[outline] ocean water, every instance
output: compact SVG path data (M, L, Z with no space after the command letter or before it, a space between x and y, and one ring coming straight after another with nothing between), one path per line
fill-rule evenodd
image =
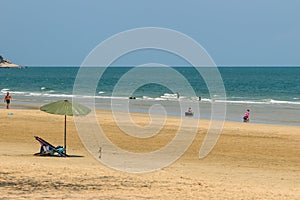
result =
M200 105L200 112L198 116L205 118L210 118L210 106L212 101L218 101L217 97L211 95L209 90L205 82L196 70L191 67L180 67L170 68L172 73L164 72L160 67L154 67L150 70L141 68L138 73L127 77L127 81L122 82L133 69L129 67L109 67L102 75L97 85L93 95L83 93L81 98L94 98L96 103L96 107L108 109L111 109L111 104L113 99L122 99L128 101L128 96L134 96L135 100L130 100L130 110L138 112L148 112L151 107L158 104L164 106L169 115L182 116L182 110L178 109L178 101L194 106L196 104ZM300 125L300 67L218 67L226 92L227 113L226 120L240 121L245 109L249 108L251 111L251 121L261 123L275 123L291 125ZM79 68L77 67L30 67L23 69L0 69L0 86L1 94L4 99L5 92L10 92L13 98L13 104L34 104L41 105L53 101L61 99L72 99L73 95L73 87ZM134 84L135 80L139 80L143 84L137 85ZM185 92L192 87L193 93Z

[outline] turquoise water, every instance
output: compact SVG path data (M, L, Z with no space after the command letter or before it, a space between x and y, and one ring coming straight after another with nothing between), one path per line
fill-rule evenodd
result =
M221 67L219 69L226 91L228 109L227 119L235 121L239 121L244 109L249 108L253 109L252 116L253 121L268 123L279 123L295 125L300 124L298 115L300 104L300 67ZM109 67L102 76L95 92L97 106L103 108L109 108L111 99L116 98L121 98L128 99L129 96L136 96L136 101L132 103L132 111L147 112L150 106L158 103L174 108L169 110L171 115L180 115L176 109L177 96L175 92L179 92L180 97L180 101L197 102L208 106L213 97L211 97L204 81L194 68L188 67L178 67L174 68L193 88L195 95L184 94L187 85L170 75L164 74L163 78L167 84L171 85L172 89L158 83L148 83L149 74L140 72L139 79L145 79L145 85L134 89L120 91L112 97L113 91L121 78L133 68L127 67ZM59 99L71 99L73 95L73 85L79 68L75 67L31 67L24 69L0 69L0 88L2 97L8 90L12 95L15 103L29 103L42 104ZM209 110L207 113L203 112L204 117L209 118ZM153 68L154 71L160 71L159 68ZM282 117L282 112L287 115ZM130 82L127 87L130 88ZM198 101L201 96L201 102Z

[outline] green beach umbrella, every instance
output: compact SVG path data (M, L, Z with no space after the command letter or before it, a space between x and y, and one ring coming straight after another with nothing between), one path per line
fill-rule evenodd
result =
M89 108L77 103L73 103L67 100L62 100L60 101L59 101L47 104L40 107L40 110L51 114L60 115L64 115L65 117L64 136L64 147L66 150L66 116L75 116L86 115L92 111Z

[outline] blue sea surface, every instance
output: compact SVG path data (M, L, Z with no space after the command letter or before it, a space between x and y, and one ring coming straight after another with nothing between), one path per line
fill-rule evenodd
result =
M300 125L300 120L298 116L300 109L300 67L218 67L226 91L227 113L227 120L240 121L241 116L246 108L251 108L252 118L254 122L272 123L278 123L292 125ZM148 72L139 74L135 79L145 80L145 83L136 88L129 81L122 91L115 92L120 80L124 78L126 74L130 73L133 68L129 67L108 67L99 79L94 95L89 97L96 99L96 106L101 108L110 109L111 100L115 98L128 99L129 96L134 96L135 100L131 106L132 111L143 112L147 112L152 105L159 104L169 107L170 115L180 115L179 111L175 108L178 106L177 101L196 102L209 107L211 102L215 97L210 95L209 90L204 80L195 68L191 67L176 67L172 68L182 77L180 80L172 74L159 74L162 70L154 66L151 71L156 72L164 84L157 82L151 82L151 76ZM13 97L13 103L37 104L39 105L61 99L71 99L73 96L73 87L79 68L77 67L30 67L23 69L0 69L0 88L3 99L6 92L10 92ZM205 112L206 108L203 108L203 112L201 116L205 118L210 118L209 109ZM190 85L193 89L194 94L184 93ZM90 98L83 95L83 98Z

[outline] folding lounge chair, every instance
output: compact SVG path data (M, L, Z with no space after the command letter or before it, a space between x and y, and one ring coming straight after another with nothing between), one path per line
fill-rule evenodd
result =
M37 141L41 144L40 152L33 155L46 156L52 156L57 154L57 155L62 157L66 157L68 156L65 152L65 148L64 148L61 146L59 146L55 147L46 141L41 138L37 136L34 136Z

